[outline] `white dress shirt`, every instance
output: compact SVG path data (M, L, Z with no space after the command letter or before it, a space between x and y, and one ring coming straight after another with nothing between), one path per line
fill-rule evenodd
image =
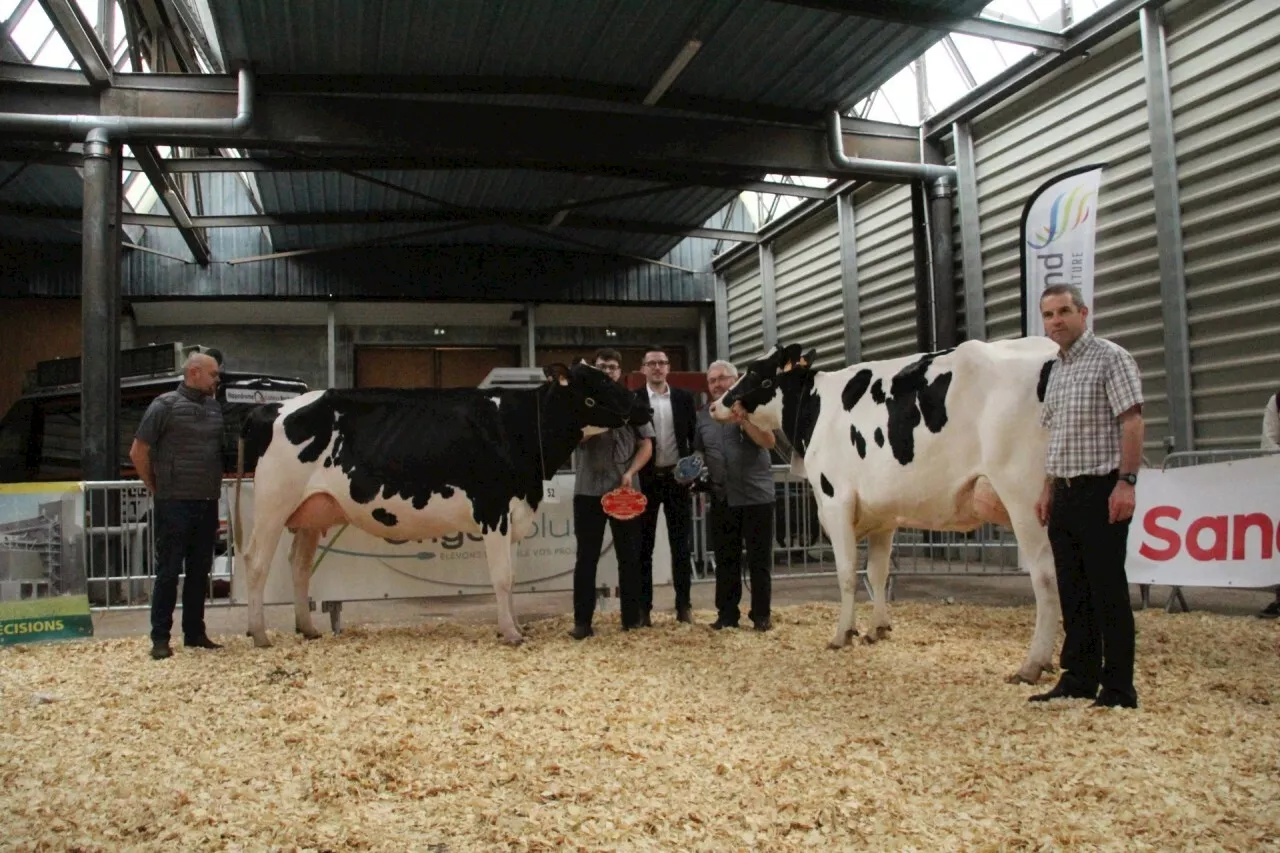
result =
M670 389L669 384L663 393L655 392L652 386L647 386L650 406L653 411L653 424L656 434L654 456L654 465L658 467L674 466L678 459L678 447L676 439Z

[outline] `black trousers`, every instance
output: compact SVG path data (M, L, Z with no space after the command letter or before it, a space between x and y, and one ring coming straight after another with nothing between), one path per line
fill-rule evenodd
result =
M612 532L614 549L617 560L622 625L627 628L638 627L641 621L640 518L623 521L605 515L599 497L575 495L574 500L574 528L577 544L573 584L574 606L574 620L576 624L590 625L595 608L596 592L595 585L598 562L601 553L606 520Z
M720 623L724 625L738 625L742 590L741 571L743 550L745 545L751 590L751 606L747 617L758 624L770 617L771 603L772 531L774 504L767 504L732 507L719 498L713 498L710 511L710 534L716 557L715 601Z
M647 476L642 488L648 502L642 517L642 613L651 613L653 597L653 553L655 548L659 508L664 509L672 562L672 577L677 609L691 608L691 592L692 570L691 554L692 504L689 489L677 483L671 475L654 473Z
M1062 670L1089 687L1100 684L1136 698L1133 682L1135 647L1135 627L1124 564L1130 522L1108 523L1108 499L1118 479L1113 475L1072 479L1069 486L1061 480L1055 483L1048 532L1054 556L1066 636L1061 655Z
M179 578L185 569L182 598L182 628L184 641L195 641L205 636L204 608L218 528L218 500L182 500L156 499L153 503L152 519L156 554L156 576L153 586L151 604L151 637L154 643L169 643Z

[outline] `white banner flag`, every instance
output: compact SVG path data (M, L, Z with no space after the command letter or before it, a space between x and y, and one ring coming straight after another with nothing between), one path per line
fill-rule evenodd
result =
M1044 184L1033 194L1024 207L1021 223L1021 247L1023 294L1023 330L1026 335L1044 335L1044 330L1039 311L1039 297L1046 287L1055 284L1073 284L1080 288L1086 305L1092 313L1094 285L1094 256L1098 192L1103 165L1095 164L1074 169L1059 175Z
M1275 456L1165 470L1143 470L1139 477L1134 518L1129 531L1125 572L1130 583L1143 584L1261 588L1280 585L1280 453Z

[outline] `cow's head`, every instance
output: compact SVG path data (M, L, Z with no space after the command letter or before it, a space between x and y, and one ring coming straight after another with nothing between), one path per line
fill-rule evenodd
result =
M570 368L562 364L547 365L544 370L547 379L570 404L575 426L583 431L583 435L592 435L627 425L642 425L651 419L652 413L647 405L638 401L633 394L603 371L582 360Z
M817 353L812 350L806 354L802 354L800 345L793 344L783 348L775 347L762 358L750 363L734 385L719 400L712 403L710 413L715 420L725 422L732 420L735 412L743 414L757 427L767 430L782 429L783 394L782 389L783 380L796 371L807 371Z

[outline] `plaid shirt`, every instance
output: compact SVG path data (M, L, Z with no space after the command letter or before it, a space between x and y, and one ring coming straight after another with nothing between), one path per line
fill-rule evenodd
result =
M1057 478L1105 474L1118 468L1121 460L1121 432L1118 415L1143 402L1140 377L1136 362L1127 351L1110 341L1098 338L1087 329L1065 354L1060 353L1051 370L1040 418L1041 426L1049 428L1050 437L1046 460L1046 473Z

